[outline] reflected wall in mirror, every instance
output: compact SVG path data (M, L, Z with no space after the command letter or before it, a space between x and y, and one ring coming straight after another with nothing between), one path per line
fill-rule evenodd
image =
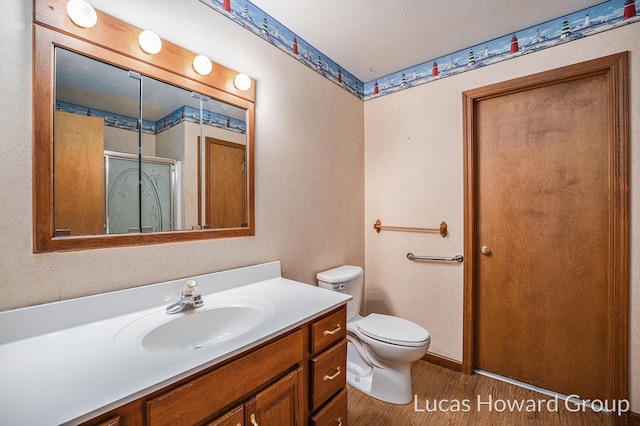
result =
M35 25L34 74L34 122L37 127L34 144L34 251L50 251L254 235L253 212L253 86L250 93L239 93L231 84L236 73L214 63L215 76L201 76L194 72L189 61L197 55L165 42L167 55L147 55L123 40L140 31L99 12L98 25L90 30L77 30L60 9L65 2L57 0L36 0L36 25L41 19L48 28ZM123 52L113 52L114 46L126 46ZM54 27L63 27L64 33L56 31Z

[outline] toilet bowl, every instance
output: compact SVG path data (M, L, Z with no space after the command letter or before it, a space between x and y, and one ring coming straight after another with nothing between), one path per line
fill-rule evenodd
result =
M386 402L397 404L406 404L412 401L411 376L410 367L412 362L419 360L426 352L430 343L430 336L427 330L410 321L393 316L373 313L363 317L359 315L363 284L363 272L361 267L346 265L319 273L317 277L319 286L330 290L344 292L354 297L347 305L347 382L368 395Z

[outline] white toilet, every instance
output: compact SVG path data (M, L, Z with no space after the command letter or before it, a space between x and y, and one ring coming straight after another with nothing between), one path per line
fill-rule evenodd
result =
M413 322L392 316L372 313L364 317L359 315L363 286L363 271L361 267L345 265L317 274L318 283L320 287L349 294L354 298L347 304L347 337L348 343L347 366L347 382L368 395L383 401L396 404L406 404L412 401L411 376L410 367L411 363L420 359L426 352L430 343L430 336L428 331Z

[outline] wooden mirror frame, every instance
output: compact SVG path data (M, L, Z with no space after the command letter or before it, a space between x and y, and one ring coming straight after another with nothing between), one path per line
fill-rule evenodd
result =
M255 80L248 91L240 91L232 84L237 72L213 62L213 71L206 77L196 73L191 64L196 54L164 40L161 52L152 56L144 52L138 47L138 36L140 29L98 11L98 20L95 26L87 29L76 26L66 14L66 0L34 0L33 49L33 141L32 164L33 188L33 253L142 245L255 235L254 202L254 120ZM247 227L123 234L109 234L56 237L54 231L53 121L54 115L54 47L60 47L185 88L198 92L247 111Z

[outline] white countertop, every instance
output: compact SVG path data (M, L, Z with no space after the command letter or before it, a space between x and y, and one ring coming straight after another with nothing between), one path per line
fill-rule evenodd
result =
M266 264L198 276L198 291L206 300L215 297L228 298L249 296L269 301L274 307L274 315L262 325L233 339L197 349L168 353L151 352L141 348L122 348L114 344L115 336L127 325L178 300L183 279L99 295L31 307L0 313L0 425L38 425L77 424L152 392L258 345L311 319L319 316L348 301L350 296L282 278L279 261Z

